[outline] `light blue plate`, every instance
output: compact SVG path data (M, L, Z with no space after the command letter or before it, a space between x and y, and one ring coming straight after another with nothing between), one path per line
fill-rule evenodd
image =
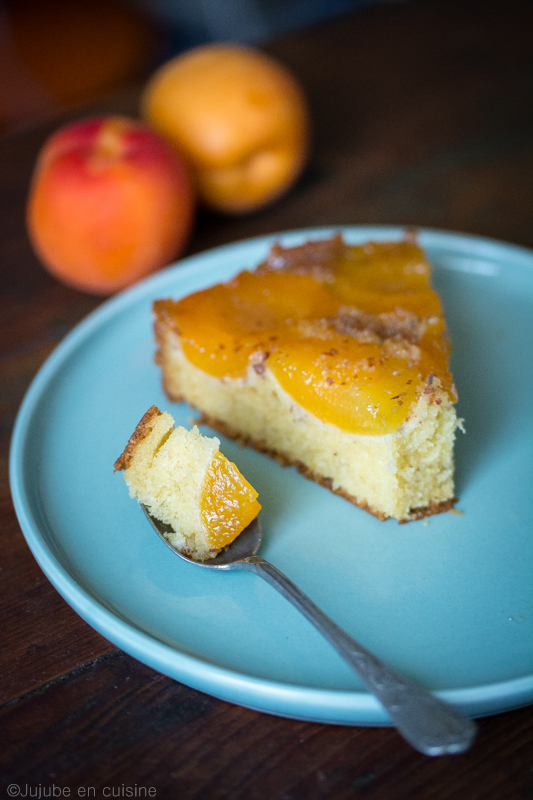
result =
M454 345L453 368L467 433L459 436L456 449L459 514L445 514L400 526L394 520L383 523L259 453L223 439L222 448L259 491L264 538L261 553L294 580L334 620L390 664L473 716L487 715L533 702L533 430L533 360L532 345L533 253L517 247L476 237L426 230L419 235L434 267L434 284L442 296ZM282 716L333 723L368 725L390 724L385 712L328 644L283 598L254 574L210 573L182 562L153 534L136 502L130 500L121 474L113 474L113 464L143 413L152 403L171 412L178 424L190 425L195 413L185 405L171 405L162 392L151 330L151 303L154 298L184 295L256 266L275 239L291 245L330 234L331 229L312 229L244 241L189 258L103 304L68 335L38 373L21 407L13 434L10 469L14 504L24 535L40 566L69 604L96 630L137 659L190 686L231 702ZM400 228L344 227L349 242L400 238Z

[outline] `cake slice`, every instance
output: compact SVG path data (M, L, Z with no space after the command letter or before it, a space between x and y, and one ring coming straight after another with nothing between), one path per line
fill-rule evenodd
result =
M454 407L457 397L449 367L450 347L440 300L430 284L430 267L413 233L398 241L349 245L340 235L290 248L275 245L264 262L253 271L243 271L231 280L178 300L162 299L154 303L157 356L166 392L172 401L185 401L200 410L204 423L297 469L381 519L393 518L405 522L450 509L454 504L453 444L458 421Z
M114 464L115 471L122 470L130 492L155 517L173 529L165 536L174 548L196 560L205 560L213 557L224 547L231 543L257 515L261 507L257 500L257 493L234 465L219 450L219 439L202 436L196 426L190 431L182 427L175 427L172 416L153 405L144 415L130 438L124 451Z

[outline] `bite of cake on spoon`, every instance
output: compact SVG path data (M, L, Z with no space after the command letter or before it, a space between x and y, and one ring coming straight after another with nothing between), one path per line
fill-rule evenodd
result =
M114 464L115 471L122 471L130 492L153 516L173 529L165 535L172 547L198 561L212 558L239 535L257 515L261 507L257 500L258 494L233 463L221 453L219 438L203 436L195 425L191 430L175 425L171 414L161 411L154 405L145 413L132 434L123 452Z

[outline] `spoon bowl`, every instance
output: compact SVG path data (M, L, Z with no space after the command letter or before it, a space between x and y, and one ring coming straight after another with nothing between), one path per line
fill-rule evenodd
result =
M451 755L463 752L471 746L477 733L477 727L475 723L462 715L453 707L399 674L350 636L309 599L292 581L273 565L257 554L261 540L261 527L257 518L230 544L209 561L197 561L185 555L172 546L165 535L172 531L171 527L152 517L147 508L142 506L144 512L157 534L174 553L189 563L203 568L219 570L248 570L263 578L275 588L287 599L315 626L359 676L370 691L380 700L400 734L417 750L429 756Z
M157 534L172 551L185 561L207 569L235 569L235 563L255 555L261 543L262 533L261 527L257 517L228 545L221 550L215 557L205 561L198 561L184 554L172 546L166 535L172 532L172 528L151 515L146 507L141 504L143 511Z

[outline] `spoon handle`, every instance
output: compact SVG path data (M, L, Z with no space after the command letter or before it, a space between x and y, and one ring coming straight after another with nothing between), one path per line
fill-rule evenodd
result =
M403 677L375 656L351 637L316 606L297 586L272 564L257 555L234 563L234 568L250 570L264 579L273 586L299 610L324 636L360 677L367 687L383 704L398 731L417 750L429 756L435 756L461 753L468 749L474 740L477 729L475 723L460 714L450 705Z

